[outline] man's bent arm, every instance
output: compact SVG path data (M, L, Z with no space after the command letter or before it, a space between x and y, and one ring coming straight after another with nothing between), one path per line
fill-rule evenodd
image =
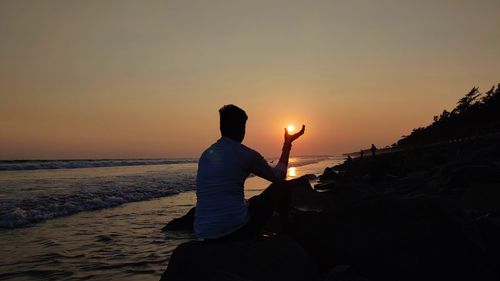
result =
M289 133L287 128L285 128L284 142L281 156L279 162L277 166L281 164L285 166L285 171L288 166L289 156L291 150L292 142L304 134L305 130L305 126L303 125L301 130L295 134L291 135Z
M252 171L255 175L259 176L268 180L274 182L285 180L287 171L292 142L304 134L305 128L303 124L301 131L293 135L289 134L287 129L285 128L284 142L281 155L279 160L275 168L271 168L264 159L259 155L262 161L256 161L262 163L259 165L254 165L254 171ZM262 164L265 163L265 165Z

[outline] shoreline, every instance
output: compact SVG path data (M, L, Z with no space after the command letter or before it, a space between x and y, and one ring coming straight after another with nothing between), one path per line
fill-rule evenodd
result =
M373 157L356 158L325 169L314 189L307 183L296 178L294 182L290 230L286 234L250 241L233 242L226 245L214 246L196 242L185 243L175 251L162 279L171 281L226 276L234 276L246 280L312 280L316 281L407 280L498 280L500 273L500 189L500 142L486 138L477 138L470 141L449 143L425 148L420 147L391 153L377 154ZM272 257L286 253L286 258L280 262L288 265L287 270L268 272L264 276L255 270L262 267L281 267ZM242 257L248 264L235 264L230 259L235 256ZM249 247L261 249L251 254L237 250ZM193 270L189 272L182 271L180 264L189 265ZM280 230L271 225L266 231L275 232ZM214 258L213 252L221 253ZM291 248L295 249L293 253L288 253Z
M0 279L14 280L25 278L66 280L77 279L107 280L111 279L134 280L158 280L165 269L174 249L183 242L197 240L190 232L166 232L160 231L167 222L186 213L195 203L195 191L185 191L175 195L123 204L115 207L77 213L69 216L60 217L21 227L0 230L0 246L4 260L0 265ZM245 190L248 197L260 192L269 184L261 181L256 176L247 180ZM300 174L310 169L316 169L319 175L323 171L325 164L333 165L336 161L326 161L300 167L296 172Z
M139 201L148 201L156 198L172 196L185 191L194 190L194 177L196 170L195 163L182 163L162 165L137 165L98 167L93 167L78 169L64 169L0 171L0 181L6 183L2 195L6 198L17 198L17 202L4 201L4 211L0 213L0 230L28 226L50 219L72 215L82 212L99 210ZM109 178L108 182L100 180L91 183L93 191L82 191L79 186L72 187L74 194L54 194L46 199L37 198L49 192L57 185L57 181L64 181L57 188L67 188L75 183L67 182L67 178L75 178L75 181L82 181L88 184L87 178L97 178L104 173ZM317 167L339 161L335 157L314 159L298 157L294 157L291 165L295 167L299 174L310 173L321 173ZM26 185L25 177L34 178L29 188L36 188L40 190L33 198L21 193L18 187L18 181ZM268 185L265 180L260 180L255 177L249 177L245 185L248 189L253 189ZM129 193L124 193L120 187L129 185L123 177L130 177L131 174L135 174L139 186L132 190L124 189ZM175 183L170 183L169 173L178 174L177 168L185 169L185 175ZM55 183L48 183L44 186L40 186L36 179L44 181L49 178ZM115 186L99 188L103 185L109 185L109 181L116 181ZM164 173L164 177L158 178L158 173ZM53 205L43 206L47 201ZM157 178L150 180L146 177Z

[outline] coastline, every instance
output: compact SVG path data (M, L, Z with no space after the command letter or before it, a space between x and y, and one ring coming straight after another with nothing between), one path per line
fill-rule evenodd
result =
M290 219L291 225L289 232L267 238L263 237L254 241L233 242L228 245L215 246L196 242L185 243L175 251L162 280L199 280L203 277L217 279L232 275L234 280L317 280L322 281L351 280L498 280L500 264L500 189L500 142L487 138L475 138L465 141L448 143L422 148L416 147L400 151L354 159L325 169L314 189L307 181L295 178L292 197L293 209ZM281 268L282 263L288 268L268 272L264 276L255 269L265 267ZM230 257L242 257L247 263L234 263ZM285 255L279 264L272 257L277 255ZM261 249L250 254L242 249L254 248ZM271 224L266 231L280 232ZM188 272L181 270L188 265L193 269Z
M115 279L130 280L158 280L165 269L173 251L178 245L196 239L190 232L161 232L162 227L169 221L186 213L195 204L195 194L193 190L181 192L175 195L143 201L131 202L110 208L81 212L67 216L58 217L21 227L0 229L0 246L4 259L0 264L0 279L13 280L30 278L39 279L76 280L82 279L103 280ZM245 193L247 197L252 197L270 184L256 177L247 178ZM326 165L333 165L338 161L333 159L298 167L296 172L300 175L315 170L317 174L321 173ZM156 174L161 167L157 165L149 167L125 167L126 171L141 169L153 170ZM111 170L122 178L124 170L116 167L104 168L108 174ZM86 169L81 170L86 174L91 174L98 170ZM19 173L40 173L44 171L39 170L31 172L22 171ZM74 169L64 170L72 174L78 172ZM57 169L49 172L56 173Z

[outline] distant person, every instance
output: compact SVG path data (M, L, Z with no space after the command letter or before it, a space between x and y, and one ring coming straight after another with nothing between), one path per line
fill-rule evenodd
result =
M373 143L371 146L371 150L370 148L372 155L372 157L376 157L375 156L377 149L376 147Z
M351 162L352 160L352 159L350 155L348 155L346 160L347 162Z
M364 155L364 152L361 148L360 153L360 158L362 159Z
M290 201L290 189L285 179L292 142L304 134L305 125L298 133L291 135L285 127L284 142L280 159L275 167L271 167L259 153L242 144L245 134L245 129L247 118L246 112L234 105L224 105L219 111L221 138L204 151L199 160L198 165L196 192L197 201L195 211L194 230L196 235L200 238L208 240L221 240L238 239L259 234L275 209L280 215L282 224L286 223ZM268 180L273 183L259 195L253 197L246 201L244 197L244 182L250 173Z

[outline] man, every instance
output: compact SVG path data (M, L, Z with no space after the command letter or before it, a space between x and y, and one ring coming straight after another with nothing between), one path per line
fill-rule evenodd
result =
M376 146L373 144L372 144L370 149L372 154L372 157L376 157L375 156L377 150Z
M258 234L272 214L274 210L279 212L283 223L285 223L289 204L290 191L285 181L289 155L293 141L304 134L305 126L296 134L290 135L285 127L285 138L282 153L279 161L275 168L270 167L265 159L257 152L240 143L244 140L247 115L242 109L232 104L223 106L219 111L221 138L202 153L198 165L195 217L194 229L197 236L203 239L210 240L228 239L246 237ZM261 194L250 199L247 204L244 198L244 182L250 173L268 180L273 183Z

